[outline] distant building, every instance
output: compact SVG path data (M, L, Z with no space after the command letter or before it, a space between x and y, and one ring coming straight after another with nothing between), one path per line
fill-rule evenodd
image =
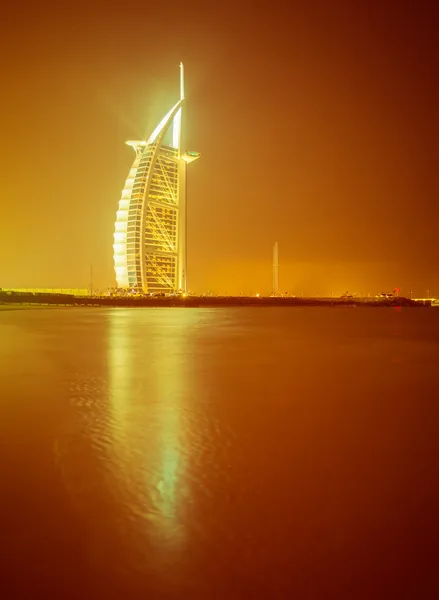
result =
M147 293L165 293L178 290L187 291L186 212L186 165L199 157L197 152L181 152L182 111L184 103L184 67L180 63L180 99L162 119L147 141L126 141L135 151L136 156L128 175L119 204L115 226L113 250L116 279L119 288L128 288Z
M275 242L273 249L273 273L272 294L276 297L279 293L279 269L278 246L278 242Z

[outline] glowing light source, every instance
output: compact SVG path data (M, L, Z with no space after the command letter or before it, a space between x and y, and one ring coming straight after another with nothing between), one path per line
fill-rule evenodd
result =
M160 122L159 124L155 129L148 140L147 144L153 144L156 140L159 135L167 124L171 117L171 116L177 109L181 104L183 100L180 100L165 116Z
M182 113L182 109L180 108L174 118L173 125L173 136L172 145L175 149L179 149L180 147L181 124Z
M199 153L192 151L181 154L182 111L184 100L184 67L180 63L180 98L160 121L147 140L129 140L125 143L134 149L136 156L128 175L119 203L114 232L113 256L118 288L142 289L144 293L158 293L179 290L186 291L186 164L199 158Z

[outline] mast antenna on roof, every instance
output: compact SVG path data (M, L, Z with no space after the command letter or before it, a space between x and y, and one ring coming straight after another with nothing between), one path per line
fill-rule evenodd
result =
M180 99L184 99L184 66L182 62L180 62Z

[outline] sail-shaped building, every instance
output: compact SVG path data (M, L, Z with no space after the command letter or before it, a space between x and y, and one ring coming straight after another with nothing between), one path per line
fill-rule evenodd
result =
M163 118L147 140L126 141L135 151L135 158L126 181L119 204L115 226L113 250L117 286L145 293L168 293L174 291L187 292L186 206L186 178L187 164L199 158L198 152L181 152L181 134L184 99L184 69L180 63L180 99Z

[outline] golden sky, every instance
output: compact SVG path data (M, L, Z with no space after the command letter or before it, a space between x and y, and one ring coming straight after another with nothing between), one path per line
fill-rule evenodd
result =
M146 137L178 97L178 63L184 61L186 74L185 147L201 152L203 158L191 167L188 180L189 288L196 291L270 292L272 244L279 241L280 290L298 294L387 291L397 287L421 296L427 289L439 295L439 274L436 238L439 216L439 117L437 16L433 2L319 0L294 2L282 8L272 3L221 3L75 2L68 6L56 1L10 3L3 15L0 42L1 102L0 211L0 287L87 287L92 263L95 288L115 285L112 261L113 225L121 191L133 158L132 150L123 144L126 139Z

